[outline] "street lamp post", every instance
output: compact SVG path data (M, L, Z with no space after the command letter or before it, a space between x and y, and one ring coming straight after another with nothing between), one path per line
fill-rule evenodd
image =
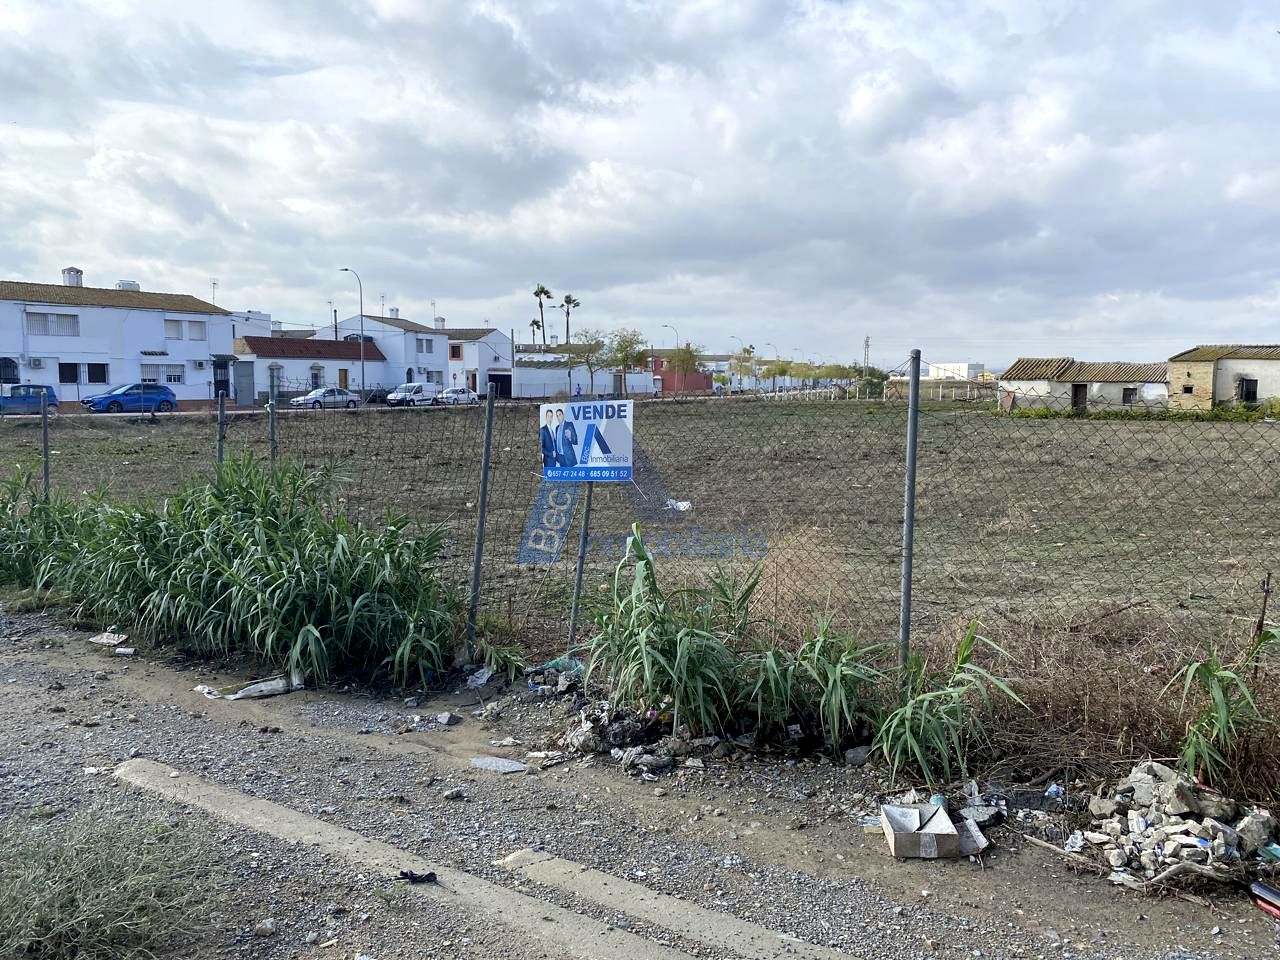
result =
M360 346L359 350L360 368L361 402L365 400L366 392L365 367L365 343L362 281L357 272L347 267L342 267L339 272L350 272L357 279L359 298L359 319L360 323L359 330Z
M665 328L671 329L675 335L676 339L676 348L679 348L680 344L680 338L676 327L670 324L664 323L660 325Z

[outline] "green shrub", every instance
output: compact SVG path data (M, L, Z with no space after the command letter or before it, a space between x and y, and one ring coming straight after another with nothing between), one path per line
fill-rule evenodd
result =
M1003 650L978 634L978 624L975 620L958 643L953 661L944 672L931 670L927 660L916 653L911 654L905 674L901 705L889 713L879 728L875 742L895 772L909 767L914 768L930 783L952 780L953 766L962 774L967 772L966 759L971 740L976 734L974 707L989 702L994 691L1022 705L1006 679L994 675L972 661L976 652L984 647L1003 656Z
M37 958L44 960L121 960L125 958L149 958L187 944L179 942L200 931L217 879L208 867L219 855L195 836L170 826L163 816L139 816L109 809L87 809L67 819L38 823L15 815L0 821L0 940L0 956Z
M372 532L332 510L333 473L285 464L270 469L245 458L224 463L211 483L193 486L164 502L114 505L99 500L78 508L59 502L13 507L10 493L0 505L0 523L11 525L29 546L11 550L3 572L19 582L31 575L31 550L45 555L35 568L34 585L76 598L80 617L116 626L157 642L172 640L184 651L203 656L246 654L271 665L323 680L339 672L390 673L397 682L424 681L430 672L445 669L458 634L461 593L446 583L437 564L445 533L432 527L411 536L403 520L389 515L381 532Z
M1280 630L1262 630L1244 652L1233 662L1226 662L1216 644L1210 644L1206 659L1185 663L1164 688L1162 695L1182 683L1182 706L1184 710L1195 689L1204 704L1187 725L1180 749L1179 764L1184 773L1210 784L1221 783L1244 737L1251 727L1267 722L1258 709L1254 695L1244 676L1245 672L1256 668L1261 658L1280 642Z

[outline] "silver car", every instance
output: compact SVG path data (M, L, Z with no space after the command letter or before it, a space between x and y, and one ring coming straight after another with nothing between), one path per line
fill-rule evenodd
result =
M356 408L359 404L361 399L357 395L347 390L336 387L323 387L317 388L302 396L293 398L289 402L292 407L309 407L314 409L331 408Z
M448 405L471 404L479 404L479 397L476 392L464 387L453 387L443 391L436 399L437 403Z

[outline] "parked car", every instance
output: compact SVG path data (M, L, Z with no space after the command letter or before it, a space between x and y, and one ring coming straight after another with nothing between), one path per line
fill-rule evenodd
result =
M105 393L82 398L80 402L88 411L113 413L130 412L140 412L147 413L172 411L176 408L177 398L173 391L165 385L150 383L130 383L115 387Z
M479 396L473 391L467 388L452 387L443 391L436 399L437 403L448 405L479 404Z
M41 397L48 397L48 407L50 411L56 411L58 407L58 399L53 387L47 385L15 384L9 388L7 396L3 395L3 387L0 387L0 414L39 414L41 410Z
M389 406L415 406L433 404L441 392L441 386L432 382L425 383L405 383L395 388L387 394L385 402Z
M354 393L338 387L322 387L317 388L302 396L293 398L289 402L292 407L309 407L314 409L329 408L356 408L360 402L359 397Z

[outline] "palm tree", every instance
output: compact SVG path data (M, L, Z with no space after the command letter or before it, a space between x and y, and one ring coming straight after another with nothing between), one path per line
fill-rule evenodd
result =
M570 342L570 311L580 306L580 302L570 294L565 294L561 306L564 311L566 320L565 335L565 343L567 346Z
M551 291L547 288L543 284L539 283L534 290L533 294L538 301L539 307L539 320L537 328L543 331L542 340L543 346L546 346L546 340L544 316L543 311L544 298L549 299L552 295Z
M537 331L542 330L544 327L542 320L538 318L533 318L530 323L531 331L531 339L536 345L537 335ZM545 335L544 337L544 346L545 344Z

